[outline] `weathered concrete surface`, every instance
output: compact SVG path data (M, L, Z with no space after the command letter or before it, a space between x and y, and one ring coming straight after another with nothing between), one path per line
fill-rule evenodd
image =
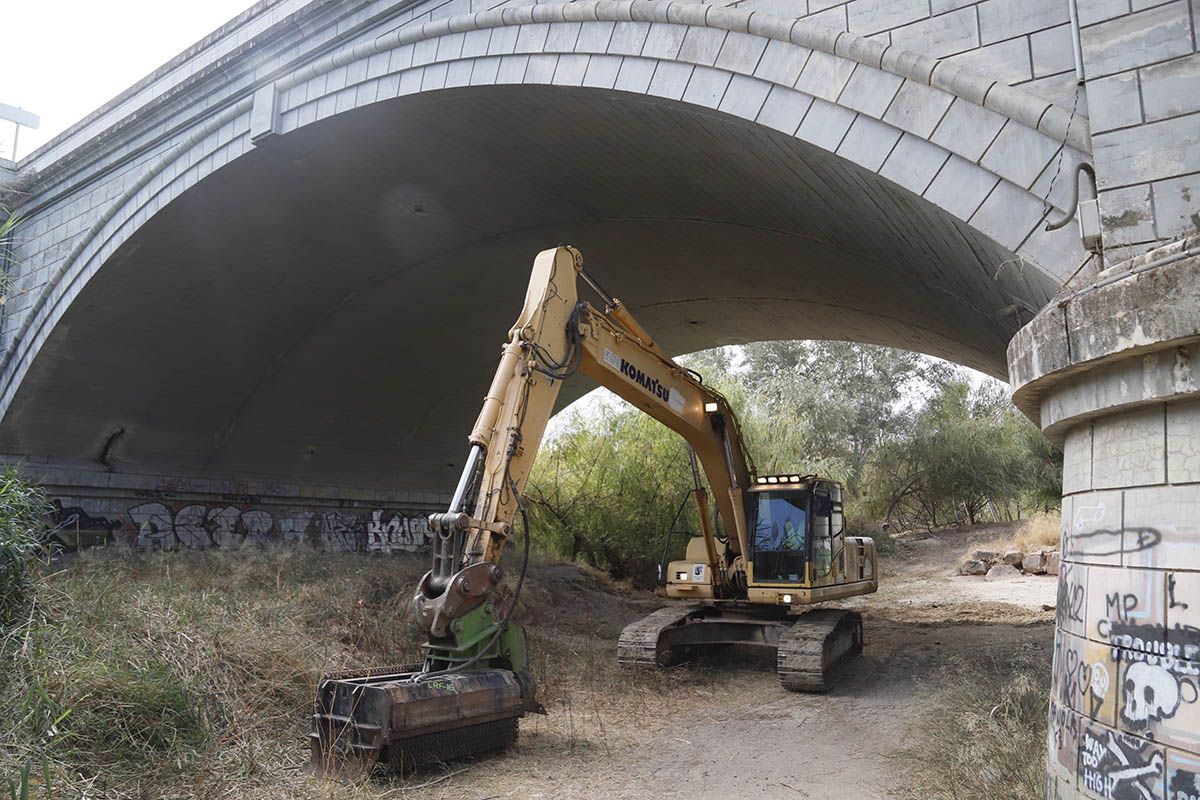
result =
M1200 340L1200 239L1194 238L1151 252L1100 275L1096 283L1049 306L1013 339L1009 352L1016 403L1064 447L1063 522L1050 730L1048 798L1136 796L1170 798L1190 796L1200 772L1200 717L1191 701L1200 671L1200 449L1200 391L1194 377L1193 351Z
M1009 346L1010 380L1015 389L1014 402L1053 438L1062 440L1066 428L1080 420L1126 408L1185 397L1196 391L1196 344L1200 337L1200 240L1199 235L1168 245L1100 273L1093 283L1055 300L1013 338Z

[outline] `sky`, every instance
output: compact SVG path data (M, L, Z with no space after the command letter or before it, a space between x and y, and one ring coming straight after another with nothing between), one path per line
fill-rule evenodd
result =
M39 130L21 129L17 158L25 156L251 5L253 0L13 0L0 0L0 103L19 107L42 117ZM13 124L0 121L0 158L13 159Z

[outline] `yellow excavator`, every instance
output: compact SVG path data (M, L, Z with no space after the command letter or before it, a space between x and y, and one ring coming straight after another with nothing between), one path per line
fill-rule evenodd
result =
M513 327L470 437L466 463L446 512L429 517L433 538L432 567L419 583L412 603L417 623L427 637L424 663L328 675L319 683L309 738L316 771L337 771L350 764L401 769L430 760L447 760L504 748L516 741L519 717L541 709L528 665L525 632L510 619L526 575L530 537L523 490L563 382L576 374L586 375L681 435L690 447L701 532L687 544L685 558L668 565L667 596L685 599L626 627L618 639L617 658L622 665L664 666L713 646L736 644L774 649L781 685L793 691L825 691L863 647L862 618L857 612L807 606L876 591L878 583L874 541L845 535L839 483L800 473L756 475L747 454L737 419L725 398L663 350L622 304L585 272L580 251L563 245L537 255L521 313ZM513 590L505 589L500 558L522 520L524 554ZM578 298L578 278L583 278L602 301L602 309ZM702 468L712 493L722 534L714 526L699 473Z

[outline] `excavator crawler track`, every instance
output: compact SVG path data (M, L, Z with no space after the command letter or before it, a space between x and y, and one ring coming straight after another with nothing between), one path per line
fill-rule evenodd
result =
M617 655L619 665L627 667L665 667L672 663L674 657L669 647L662 646L662 632L686 623L688 618L699 611L698 607L677 605L658 610L638 621L630 624L623 629L618 641Z
M827 692L841 675L852 660L862 653L863 645L863 628L861 615L857 612L834 609L816 609L800 615L780 637L777 652L777 674L782 686L789 691L806 692Z

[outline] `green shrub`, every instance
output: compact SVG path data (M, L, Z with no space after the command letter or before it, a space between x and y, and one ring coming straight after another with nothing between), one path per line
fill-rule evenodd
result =
M32 600L31 575L41 549L41 535L45 528L43 517L51 508L44 491L24 480L16 468L10 467L0 473L0 630L8 631L27 615Z

